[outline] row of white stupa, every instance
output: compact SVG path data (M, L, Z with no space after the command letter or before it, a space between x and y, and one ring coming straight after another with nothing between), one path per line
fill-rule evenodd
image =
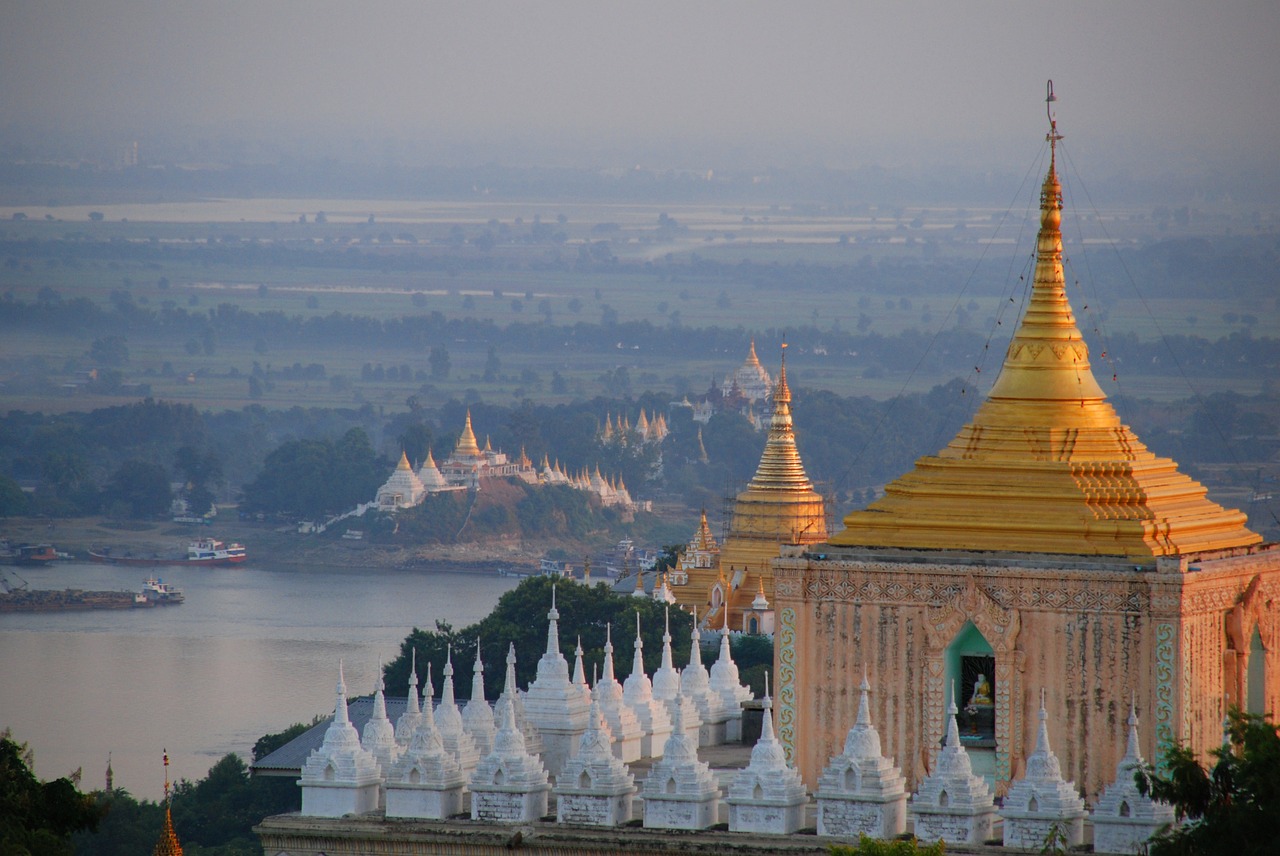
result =
M696 622L689 666L681 672L671 666L670 634L664 633L663 663L651 682L642 669L638 634L632 674L621 687L613 676L612 641L606 642L605 674L588 690L579 646L572 680L558 645L557 613L552 597L547 650L526 693L515 690L513 646L508 652L505 688L493 710L483 698L483 667L477 654L473 698L460 712L455 702L450 658L438 708L428 696L418 709L416 673L411 673L408 709L394 727L387 718L381 678L376 683L374 713L360 738L347 716L346 689L340 670L334 721L302 769L302 815L332 817L384 809L387 818L444 819L462 812L464 792L470 792L470 818L486 822L530 823L545 816L554 792L557 822L614 826L631 821L636 792L643 798L643 825L650 828L703 829L718 823L723 795L731 831L789 835L802 827L810 796L773 732L770 698L766 689L761 735L746 767L736 773L725 796L708 764L698 759L698 742L740 738L742 700L749 696L729 655L727 633L710 677L700 662ZM1073 783L1065 781L1049 744L1043 695L1037 741L1022 778L1012 784L999 810L987 782L975 774L959 737L954 699L949 708L945 742L932 773L921 782L909 806L917 838L961 844L990 840L997 814L1002 818L1005 846L1040 848L1055 829L1069 847L1082 843L1086 808ZM868 684L864 677L858 715L841 751L824 770L815 793L819 836L892 838L905 832L909 807L904 778L893 761L881 754L880 738L868 715ZM1138 853L1152 834L1175 819L1172 808L1138 793L1133 772L1141 766L1136 715L1131 710L1127 750L1115 778L1091 811L1095 853ZM639 788L626 764L643 756L657 759ZM579 731L577 711L585 711ZM554 787L547 768L556 771Z

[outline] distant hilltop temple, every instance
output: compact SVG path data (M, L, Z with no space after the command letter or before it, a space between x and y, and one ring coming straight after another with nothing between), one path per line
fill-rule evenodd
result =
M774 387L772 379L757 357L754 340L752 338L747 357L742 365L725 377L721 386L717 387L713 379L711 387L706 393L691 400L688 396L677 402L672 402L673 407L689 408L694 422L705 424L718 412L740 412L757 430L761 430L767 425L768 408L771 404Z
M769 603L774 595L774 576L769 562L779 556L782 545L819 544L827 538L825 502L806 474L796 445L791 410L791 393L786 380L785 345L777 383L772 389L772 409L768 437L756 473L747 486L735 499L729 529L722 546L715 543L704 514L675 574L671 578L673 594L681 605L699 610L707 627L755 633L772 633L774 620ZM765 384L770 381L756 358L753 342L748 364L760 369Z
M429 449L425 460L415 472L404 451L394 472L377 492L375 503L379 510L392 512L420 504L428 494L479 488L481 480L493 478L517 479L527 484L561 484L595 494L603 506L632 511L648 507L648 503L636 503L620 478L604 478L597 467L594 472L583 470L574 475L567 474L557 462L553 466L544 455L542 468L535 467L523 449L517 458L511 459L502 450L494 451L487 437L483 449L479 446L468 410L463 429L451 455L438 467ZM641 417L648 433L656 433L658 420L649 423L642 410ZM665 420L660 429L665 437Z
M1131 698L1148 729L1139 736L1145 756L1159 760L1173 743L1185 743L1201 757L1222 742L1222 723L1229 705L1275 717L1280 711L1280 549L1247 528L1245 515L1207 500L1205 487L1178 471L1175 461L1153 455L1118 417L1092 374L1088 351L1065 293L1061 232L1062 190L1056 170L1056 124L1050 122L1050 165L1043 182L1036 266L1031 294L992 390L973 418L948 445L887 486L883 498L844 517L844 528L824 543L784 548L785 557L774 561L779 734L787 751L811 786L854 719L863 670L881 691L873 701L872 718L890 726L883 732L885 754L896 758L911 786L938 767L947 707L959 707L959 735L978 773L1001 794L1029 767L1042 695L1063 715L1047 725L1063 771L1091 800L1117 770Z

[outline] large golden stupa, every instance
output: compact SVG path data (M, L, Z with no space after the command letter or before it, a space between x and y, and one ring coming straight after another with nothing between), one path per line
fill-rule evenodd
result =
M1174 461L1153 455L1119 419L1093 376L1086 347L1065 294L1056 126L1050 115L1048 171L1043 183L1035 274L1029 300L990 395L951 443L887 486L884 498L845 517L845 528L824 544L784 550L774 563L778 737L811 786L856 719L859 679L866 673L875 689L870 718L880 726L885 752L897 761L912 786L936 766L948 704L960 705L967 722L961 738L975 771L1002 794L1028 765L1042 697L1055 713L1047 725L1064 773L1091 797L1111 780L1126 743L1124 711L1134 702L1142 719L1142 753L1158 761L1177 742L1201 754L1221 743L1221 721L1231 705L1259 714L1280 715L1280 545L1262 544L1241 513L1207 500L1205 487L1179 472Z
M1061 231L1062 192L1056 170L1056 134L1051 134L1051 160L1041 191L1041 224L1031 296L995 385L973 419L941 452L920 458L912 470L887 486L882 499L844 518L845 529L829 540L832 545L1151 557L1250 545L1262 538L1245 527L1245 515L1207 500L1205 487L1177 470L1176 462L1152 454L1115 413L1092 373L1088 351L1065 293Z

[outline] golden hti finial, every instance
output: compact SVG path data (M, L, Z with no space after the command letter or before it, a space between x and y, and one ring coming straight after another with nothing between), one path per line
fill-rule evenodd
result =
M179 840L173 827L171 812L171 799L170 784L168 772L169 760L166 748L163 752L165 809L165 815L160 837L153 851L153 856L182 856L183 850Z

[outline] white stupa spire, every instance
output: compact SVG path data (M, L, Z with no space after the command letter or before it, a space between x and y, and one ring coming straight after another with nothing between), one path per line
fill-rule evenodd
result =
M496 730L494 714L484 695L484 667L481 656L480 641L477 637L471 696L462 713L464 729L472 738L481 756L486 755L491 748Z
M575 663L573 672L572 683L582 697L589 705L591 696L590 690L585 678L585 670L583 657L584 653L579 635L575 649Z
M737 739L741 736L742 703L753 697L750 688L741 684L739 670L732 658L728 625L727 608L724 615L719 656L710 669L709 687L713 695L713 702L716 708L709 719L714 722L724 722L725 740Z
M947 711L946 737L944 745L938 756L933 773L922 780L911 802L911 807L917 837L925 841L943 839L953 843L980 843L991 837L995 812L992 791L981 777L974 775L969 757L960 740L956 717L957 711L954 682L951 686L951 696Z
M556 587L553 582L552 589L551 606L547 615L548 621L547 642L546 657L560 656L558 636L558 622L559 614L556 608Z
M766 671L761 735L753 748L749 764L734 777L728 792L730 830L772 834L791 834L802 826L808 795L798 772L787 763L785 751L774 735L772 720L772 701L768 689L768 675Z
M435 722L432 703L428 700L408 746L387 775L386 790L386 817L397 817L442 819L461 811L465 776L453 755L445 750ZM428 687L430 684L430 666L428 662Z
M1073 847L1083 842L1084 801L1076 791L1074 783L1063 780L1060 763L1050 747L1045 702L1046 693L1042 687L1036 745L1032 753L1027 757L1024 776L1011 784L1000 812L1004 820L1003 840L1006 847L1034 848L1044 842L1052 829L1056 828L1066 837L1068 847Z
M880 738L870 719L869 684L865 668L861 684L859 708L855 724L847 733L842 754L833 757L819 779L816 794L818 809L818 835L847 836L866 834L879 838L890 839L905 832L907 798L904 776L892 760L882 755Z
M688 733L695 743L699 742L702 720L695 700L681 693L681 678L673 663L670 628L670 609L669 605L664 609L665 617L662 658L660 667L654 674L652 681L654 698L660 701L666 706L669 715L674 723L676 711L673 709L678 705L683 707L682 720Z
M447 654L440 702L435 712L435 717L444 747L454 756L466 774L475 769L480 757L474 741L465 729L462 718L455 701L455 692L453 679L454 671L451 658L451 644L447 650Z
M707 763L698 759L696 742L686 735L679 706L676 710L677 719L663 748L663 756L654 762L642 788L642 794L645 801L643 825L647 828L667 828L700 829L716 824L721 793L716 777Z
M326 732L321 746L310 754L302 768L299 783L302 789L302 815L307 816L339 817L347 813L372 811L378 807L382 772L376 757L361 746L359 735L350 721L346 698L346 686L340 661L338 682L335 689L335 716Z
M471 816L473 820L504 823L527 823L535 821L547 813L549 787L547 771L539 758L528 751L522 732L515 721L513 704L502 708L492 750L480 761L470 779L471 800Z
M362 747L373 754L378 760L384 774L389 771L399 754L399 748L396 740L394 727L387 717L381 661L379 660L374 690L373 713L365 725L362 734Z
M1146 766L1139 747L1138 720L1136 713L1136 699L1131 699L1126 752L1117 765L1116 778L1100 795L1090 815L1094 830L1094 851L1098 853L1115 853L1134 854L1144 852L1147 841L1159 829L1175 821L1174 808L1167 803L1156 801L1139 792L1135 780L1135 771Z
M709 675L701 660L700 639L697 611L694 607L689 660L687 666L683 669L680 676L681 693L691 699L696 704L701 722L710 724L715 713ZM708 743L723 742L723 734L719 734L717 739L711 739Z
M635 714L625 702L623 687L616 681L613 656L614 649L611 639L611 624L607 624L603 674L594 684L592 698L597 703L610 731L614 756L627 764L641 758L641 742L643 733Z
M633 712L642 730L641 747L642 757L661 757L668 737L672 731L672 724L665 703L653 697L652 684L643 667L643 643L640 632L640 614L636 612L636 637L634 645L633 667L623 686L623 701Z
M577 754L568 760L557 782L557 821L604 826L615 826L630 821L632 801L636 788L633 777L624 763L613 754L611 735L597 700L593 699L589 708L587 728L580 741Z
M411 648L411 670L408 682L408 690L404 711L397 721L395 733L397 742L402 746L407 746L411 740L416 729L421 716L418 697L418 679L416 671L416 648Z

